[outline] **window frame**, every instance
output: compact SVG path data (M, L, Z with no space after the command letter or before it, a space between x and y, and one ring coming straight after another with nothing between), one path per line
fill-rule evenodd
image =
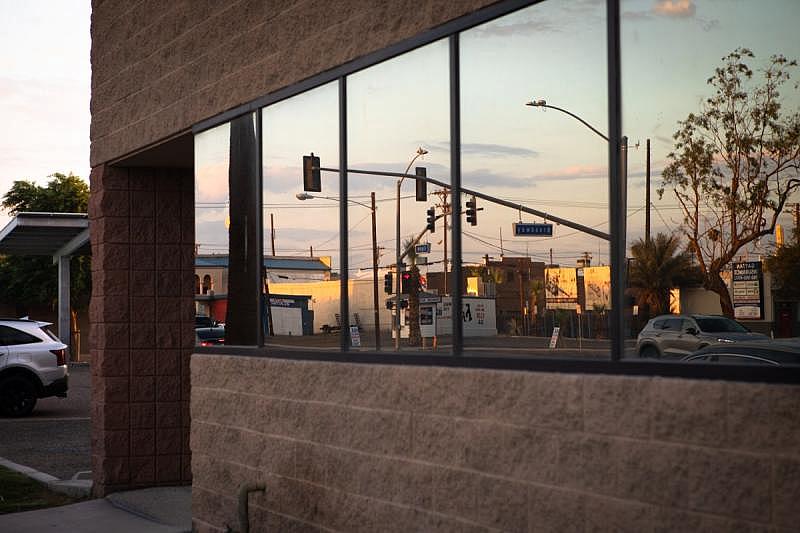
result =
M606 8L609 201L609 236L611 285L609 321L610 357L598 360L572 358L540 357L525 359L501 357L464 356L463 323L453 320L452 354L432 355L413 352L349 352L348 332L343 328L340 335L340 353L282 351L264 346L263 332L259 331L259 346L215 347L195 347L195 352L231 355L260 356L296 360L309 360L372 364L404 364L573 373L658 376L788 383L800 383L800 367L753 367L748 365L696 364L689 365L679 362L623 359L625 322L624 307L625 295L627 187L621 178L625 170L619 147L624 147L628 140L621 135L622 117L620 0L606 0ZM338 82L339 144L339 168L340 228L348 228L347 189L347 76L439 40L448 39L449 53L451 170L451 193L455 199L461 197L461 148L460 59L459 38L462 31L547 0L504 0L288 86L197 123L191 129L195 135L250 113L256 113L259 156L261 161L262 108L332 82ZM451 226L453 263L448 283L457 287L463 274L461 204L454 201ZM344 251L341 255L340 291L340 314L349 317L348 272L348 254ZM339 250L348 251L348 231L339 231ZM452 304L454 309L461 308L463 294L454 290ZM263 165L259 164L258 181L260 190L263 180ZM259 224L260 235L256 242L263 242L263 225ZM257 212L261 213L261 197Z

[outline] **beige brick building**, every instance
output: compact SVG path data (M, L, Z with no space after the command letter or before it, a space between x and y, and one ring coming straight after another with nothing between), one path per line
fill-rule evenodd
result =
M405 225L425 218L409 198L395 214L393 180L382 195L378 176L358 183L353 172L323 172L323 191L315 202L293 203L301 184L300 156L316 152L323 167L390 168L383 161L402 162L389 170L400 174L414 148L378 161L373 141L385 133L426 119L425 132L442 130L438 137L426 137L428 176L446 175L451 191L437 207L437 232L424 237L445 254L418 265L424 273L439 270L456 280L470 259L460 202L446 199L460 187L478 189L469 171L474 150L497 153L496 174L509 156L544 164L544 159L505 137L517 124L490 125L504 97L520 99L511 81L472 92L474 84L503 79L503 62L526 36L568 37L599 54L599 95L584 93L613 142L620 132L619 55L605 51L607 42L619 44L619 2L537 3L518 0L324 1L313 0L157 1L94 0L92 19L91 232L94 290L91 303L93 380L92 445L95 494L140 487L191 483L193 521L198 532L238 530L237 495L243 484L265 482L267 491L250 496L250 526L262 531L793 531L800 518L800 392L797 368L698 365L626 359L635 342L624 338L620 312L615 336L583 340L567 339L551 352L545 341L496 336L480 345L463 341L459 320L435 353L401 343L401 354L392 349L392 323L358 332L344 290L340 332L288 337L271 336L260 265L263 255L332 255L334 279L372 279L372 271L395 264L395 217ZM215 349L194 348L195 252L231 253L226 347ZM546 69L535 61L562 50L554 44L552 50L521 50L517 71ZM615 167L607 145L594 140L606 195ZM384 124L389 101L408 119ZM417 115L413 95L421 90L431 105ZM483 43L506 38L487 57L480 60ZM391 297L379 292L376 274L375 315ZM605 243L619 236L610 225L609 235L591 235ZM560 79L565 95L580 82ZM570 144L581 127L567 122ZM378 191L378 204L369 204L369 188ZM481 222L495 216L486 203ZM496 135L496 142L479 137L483 130ZM403 226L403 238L422 228ZM619 212L613 197L604 211ZM486 115L479 99L488 90ZM423 144L412 130L406 141ZM212 153L219 144L223 168ZM486 187L503 183L498 175Z

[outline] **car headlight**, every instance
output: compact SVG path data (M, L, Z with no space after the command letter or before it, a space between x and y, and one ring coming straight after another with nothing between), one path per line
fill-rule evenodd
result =
M732 343L736 341L734 341L730 339L720 338L719 339L718 337L717 342L724 343Z

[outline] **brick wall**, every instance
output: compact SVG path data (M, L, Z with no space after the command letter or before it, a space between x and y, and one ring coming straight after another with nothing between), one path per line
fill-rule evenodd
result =
M240 484L264 480L267 494L250 496L252 525L258 531L332 530L351 531L678 531L795 531L800 515L796 502L800 489L800 389L796 387L693 380L301 362L233 356L196 355L192 357L192 417L193 517L198 531L224 531L226 524L238 530L235 495Z
M92 248L93 290L90 306L90 319L93 325L90 341L92 368L92 467L95 493L100 496L116 490L145 486L187 484L191 479L189 437L189 357L195 341L192 327L194 310L193 297L193 177L191 171L157 171L150 169L118 169L98 166L91 173L90 227Z
M492 3L494 0L441 0L376 2L360 0L240 0L236 1L188 0L165 2L161 0L93 0L92 35L91 163L93 167L185 130L201 120L401 40Z

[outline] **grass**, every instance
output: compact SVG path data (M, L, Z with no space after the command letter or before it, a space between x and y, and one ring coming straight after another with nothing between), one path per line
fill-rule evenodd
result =
M0 514L12 513L59 506L76 502L81 500L49 490L43 485L23 475L0 466Z

